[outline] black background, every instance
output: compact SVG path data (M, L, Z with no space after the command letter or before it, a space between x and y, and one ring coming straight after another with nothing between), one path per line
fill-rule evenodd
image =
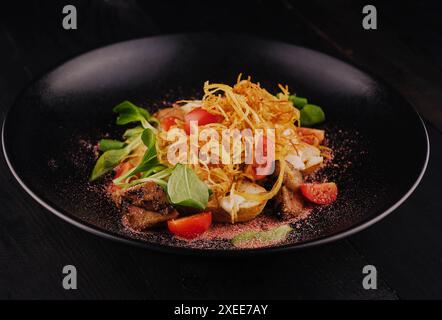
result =
M420 299L442 298L442 187L442 27L441 10L431 1L394 1L372 2L343 0L335 1L266 1L224 2L193 1L165 2L109 0L105 1L16 1L12 4L0 4L0 106L1 120L17 94L35 78L62 62L80 53L114 42L157 34L199 31L222 31L247 33L307 46L328 53L372 71L396 87L423 115L429 131L431 146L430 162L422 183L405 203L385 220L350 238L320 247L297 252L243 259L219 259L179 256L152 252L99 238L76 228L51 215L32 200L16 183L6 166L4 159L0 159L0 298L7 299L85 299L117 298L130 299L200 298L329 299ZM367 31L362 28L362 7L368 3L376 5L378 12L378 30ZM62 27L62 6L73 3L78 9L78 30L65 31ZM378 290L362 289L362 268L368 264L376 265L379 275ZM78 272L78 290L63 290L62 285L62 266L74 264Z

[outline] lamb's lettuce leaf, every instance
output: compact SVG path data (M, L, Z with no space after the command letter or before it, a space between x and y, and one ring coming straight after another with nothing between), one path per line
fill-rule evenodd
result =
M122 149L126 144L126 143L121 141L110 139L101 139L99 142L98 147L99 145L99 150L104 152L109 150L113 150Z
M158 125L159 121L149 113L146 109L135 106L134 104L128 101L125 101L114 107L113 111L119 114L116 121L117 125L124 125L136 122L140 122L143 127L152 129L155 131L156 129L151 125Z

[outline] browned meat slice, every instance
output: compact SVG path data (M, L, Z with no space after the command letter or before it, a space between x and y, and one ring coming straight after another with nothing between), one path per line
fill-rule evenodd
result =
M303 182L303 177L301 172L293 167L293 165L288 162L286 162L286 168L284 176L283 184L289 189L292 191L298 191L299 187Z
M121 196L121 202L123 207L133 205L149 211L155 211L161 213L167 214L172 208L170 204L168 203L166 194L160 186L153 182L144 182L146 183L139 184L127 189Z
M296 192L299 188L299 187L303 182L303 176L301 172L293 167L293 166L290 162L286 161L286 166L283 180L283 184L291 190ZM279 162L276 162L275 175L279 175L280 166Z
M293 167L293 166L290 162L286 161L286 167L283 179L283 185L280 190L275 199L276 209L280 216L285 219L289 219L297 216L304 211L304 205L302 196L300 193L299 188L303 181L303 176L301 172ZM276 169L276 174L279 174L280 167L278 162L277 164Z
M299 215L303 212L304 208L303 198L299 191L291 191L287 186L282 186L282 187L276 198L276 202L279 212L283 218L287 219L295 217Z
M165 108L161 109L154 114L154 116L158 118L160 121L162 118L169 117L174 117L180 120L184 120L184 118L185 112L179 107L171 107L169 108Z
M125 213L123 217L123 224L135 230L142 230L177 217L178 213L168 202L166 193L164 191L160 186L153 182L147 182L132 187L120 193L120 204Z
M127 211L124 215L122 221L124 225L132 229L139 231L152 227L158 224L177 217L179 213L173 209L168 212L169 213L163 214L143 209L133 205L127 206Z

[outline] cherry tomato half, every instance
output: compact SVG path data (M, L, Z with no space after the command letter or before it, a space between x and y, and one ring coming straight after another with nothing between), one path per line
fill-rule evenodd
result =
M170 117L166 117L162 119L161 119L160 123L163 130L167 131L171 128L170 127L176 124L176 120L178 120L178 118L171 116Z
M260 180L265 178L272 173L273 168L274 167L270 166L267 167L267 162L266 162L262 164L258 164L256 160L256 157L258 150L255 149L255 154L252 166L253 170L253 176L255 181ZM269 151L273 153L273 157L274 159L274 150L269 150L268 141L267 137L262 137L263 140L262 145L262 155L267 161L269 156ZM264 173L262 174L257 174L257 170L259 168L260 168L262 172L263 168L266 168Z
M168 221L167 223L169 231L175 235L187 239L192 239L200 235L209 229L212 222L212 216L211 212L204 212L190 216L177 219L173 219Z
M318 145L322 143L325 137L325 133L324 130L315 129L309 128L299 127L298 129L297 127L297 132L301 140L306 143L312 145Z
M337 199L338 189L334 181L329 183L307 183L300 185L300 189L303 196L313 203L323 205L327 205L333 203Z
M116 179L118 178L129 171L129 170L133 168L133 165L128 162L123 162L125 163L120 163L119 165L115 167L115 174L114 179Z
M119 178L121 176L133 168L133 165L128 162L120 163L120 164L114 168L115 173L114 178L115 179ZM118 186L112 183L111 183L108 189L109 192L112 193L118 190L122 188Z
M211 123L218 123L222 121L222 116L218 115L212 114L205 110L200 107L194 109L185 115L184 119L185 121L185 130L187 134L190 134L190 122L193 121L197 121L198 125L198 126L205 125Z

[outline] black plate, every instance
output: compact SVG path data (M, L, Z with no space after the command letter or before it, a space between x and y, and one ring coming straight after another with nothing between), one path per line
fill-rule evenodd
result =
M241 254L300 248L335 240L356 232L378 221L399 206L415 189L425 170L429 154L429 145L425 126L416 111L400 96L380 81L348 64L318 52L292 45L241 36L223 35L194 35L156 37L120 43L90 52L69 61L43 77L24 91L8 114L3 127L3 148L9 166L18 182L31 196L48 210L67 221L92 233L150 248L189 253L222 254ZM327 117L325 127L336 154L335 167L326 168L325 175L338 183L340 191L339 200L332 206L314 211L308 219L300 223L285 243L275 247L250 250L236 250L223 243L192 242L191 244L171 239L165 232L157 231L147 235L130 233L121 226L119 215L110 203L99 195L100 186L88 184L87 179L94 162L89 145L106 135L118 137L122 130L114 125L115 117L111 110L114 105L127 99L153 110L177 99L201 96L203 82L207 80L233 84L240 72L251 76L269 90L276 92L278 83L287 84L295 92L324 107Z

